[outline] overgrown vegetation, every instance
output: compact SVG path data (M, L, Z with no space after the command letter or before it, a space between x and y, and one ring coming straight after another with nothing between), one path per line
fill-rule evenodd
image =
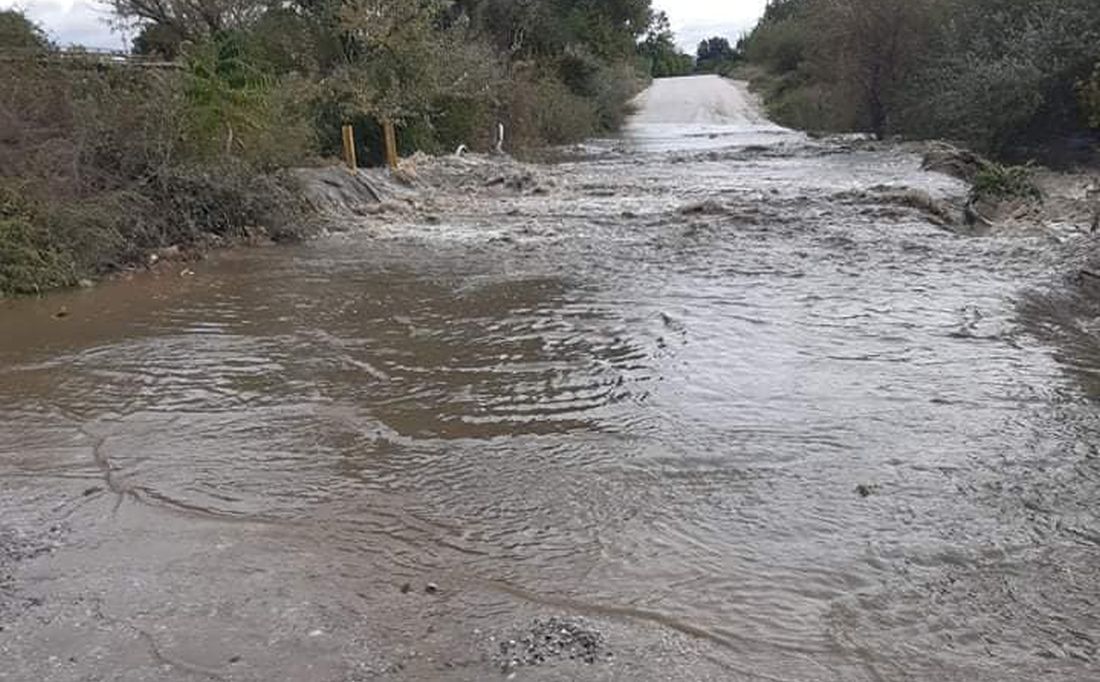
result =
M725 76L730 75L742 59L741 51L734 48L726 38L718 37L713 37L699 43L695 66L695 73L713 73Z
M952 139L987 153L1010 156L1038 141L1049 147L1100 125L1100 13L1094 0L771 0L763 18L745 41L745 51L772 115L785 124L802 128Z
M646 0L295 0L274 4L261 0L111 0L119 21L139 29L133 52L150 58L140 65L70 57L49 42L44 32L16 11L0 11L0 215L0 294L36 292L142 261L158 247L257 237L290 238L301 232L308 219L282 169L339 154L341 125L355 125L361 161L380 162L380 122L386 118L397 125L401 150L450 151L460 144L488 151L498 120L507 124L511 151L573 141L619 126L628 113L628 102L651 74L652 64L639 59L639 40L647 34L662 37L667 30Z
M1034 168L1030 165L1003 165L988 161L974 177L971 192L971 199L993 201L1020 199L1042 201L1042 195L1034 180Z
M651 76L655 78L688 76L694 74L717 74L730 77L743 58L740 44L735 48L726 38L715 36L701 42L694 57L681 51L677 46L667 15L661 12L656 15L649 32L638 48L638 53Z
M648 33L638 47L638 54L645 68L652 78L678 77L690 75L695 67L695 60L692 56L681 51L677 45L667 14L659 12L655 16Z

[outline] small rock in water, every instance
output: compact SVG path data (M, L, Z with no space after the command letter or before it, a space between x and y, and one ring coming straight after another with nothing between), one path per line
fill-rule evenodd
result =
M89 289L94 287L95 285L93 281L87 278L83 278L78 281L78 285L80 288Z
M66 306L61 306L57 312L52 316L56 319L62 319L68 317L70 313L69 312Z
M436 594L439 590L439 586L433 582L429 582L425 587L425 592L428 594Z
M400 590L402 594L408 594L411 590L411 584L408 582L406 582L401 585Z
M866 498L874 494L877 490L877 486L866 484L860 484L856 486L856 491L861 497Z

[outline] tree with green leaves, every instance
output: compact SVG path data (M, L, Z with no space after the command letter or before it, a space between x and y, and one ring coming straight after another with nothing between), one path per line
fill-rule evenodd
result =
M1063 136L1088 124L1092 76L1100 57L1100 16L1094 0L771 0L763 18L746 40L746 59L766 70L765 99L773 113L790 125L823 125L830 128L867 130L879 135L893 134L954 139L988 152L1006 153L1024 143Z
M109 0L120 21L140 26L157 25L184 40L194 41L228 30L241 29L247 27L267 10L269 4L261 0Z
M0 10L0 49L29 50L47 50L53 47L44 30L20 12L15 10Z
M694 66L694 59L677 47L668 16L664 11L655 14L651 25L644 39L638 46L638 54L646 61L649 68L649 75L656 78L690 75Z
M703 73L715 73L730 67L740 59L740 54L733 48L728 39L721 37L713 37L701 42L698 47L696 61L696 71Z

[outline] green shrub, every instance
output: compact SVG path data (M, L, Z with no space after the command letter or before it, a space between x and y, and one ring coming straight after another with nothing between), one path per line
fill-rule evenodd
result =
M536 84L535 99L535 118L540 138L551 144L565 144L579 141L595 133L599 127L599 112L596 104L591 100L576 94L562 82L552 78L547 78Z
M487 150L492 145L493 114L489 103L482 99L451 97L440 97L434 104L431 122L437 152L451 152L463 143L472 149Z
M260 169L272 169L303 162L313 155L313 134L308 122L308 107L312 86L301 78L292 75L278 78L266 72L250 57L243 36L228 34L210 41L192 46L187 53L187 68L184 75L184 137L187 151L196 158L206 160L229 156L240 158Z
M278 176L256 173L244 163L227 160L216 165L177 166L165 169L149 181L142 191L143 197L156 207L162 218L148 221L145 228L136 227L129 236L134 243L147 248L168 244L191 245L209 236L233 240L265 234L277 240L292 240L308 230L309 218L305 208L288 179Z
M38 209L14 188L0 186L0 295L7 293L37 293L47 289L70 285L75 282L75 266L58 247L41 220Z
M1080 81L1077 86L1077 90L1082 109L1088 125L1094 128L1100 128L1100 62L1094 69L1091 77Z
M632 98L644 88L645 84L632 64L622 62L602 67L593 79L594 95L591 99L594 104L599 132L607 132L619 129L634 110L631 105Z
M778 77L799 73L801 84L771 88L765 95L766 102L786 123L801 126L818 109L818 129L860 129L886 135L949 139L984 152L1010 156L1023 145L1050 142L1078 130L1084 122L1100 128L1100 73L1090 76L1100 60L1100 19L1095 0L770 0L763 19L744 42L748 61Z
M988 161L975 177L970 195L976 199L999 200L1020 199L1042 201L1042 194L1034 181L1034 170L1030 165L1020 166L1007 166Z

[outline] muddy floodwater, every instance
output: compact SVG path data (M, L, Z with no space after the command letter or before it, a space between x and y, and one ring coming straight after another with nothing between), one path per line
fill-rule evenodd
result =
M230 251L193 263L79 291L0 304L0 680L493 680L973 681L1100 680L1100 432L1095 375L1100 367L1085 325L1069 344L1048 328L1068 321L1029 297L1055 286L1073 236L958 234L898 197L914 189L951 202L967 190L948 176L922 172L918 157L896 150L807 138L766 123L739 86L712 79L659 82L622 138L589 145L520 179L465 181L459 161L424 168L419 206L350 220L345 231L302 245Z

